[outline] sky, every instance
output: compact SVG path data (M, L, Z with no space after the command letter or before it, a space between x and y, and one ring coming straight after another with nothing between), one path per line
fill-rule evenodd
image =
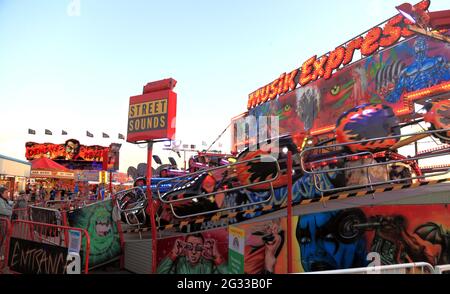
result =
M315 54L319 56L396 14L395 6L405 1L401 0L336 1L324 0L307 1L301 0L229 0L225 1L199 0L183 1L114 0L0 0L0 154L25 160L25 141L60 143L73 136L85 145L108 145L112 142L122 143L120 158L120 170L125 172L128 167L146 161L146 149L144 145L134 145L117 139L117 133L126 134L129 97L141 94L143 86L148 82L171 77L178 81L174 90L178 94L176 138L184 143L200 145L203 140L211 144L229 123L231 118L245 111L249 93L272 81L282 73L298 68L308 58ZM449 9L447 0L432 0L430 11ZM155 151L166 162L167 156L177 156L163 151L160 143L155 145ZM229 151L229 133L220 140L224 151ZM109 133L111 139L101 139L101 132ZM27 135L28 128L37 130L37 135ZM44 135L44 128L53 131L53 136ZM86 138L86 129L94 134L94 138ZM68 131L68 136L61 136L61 130Z

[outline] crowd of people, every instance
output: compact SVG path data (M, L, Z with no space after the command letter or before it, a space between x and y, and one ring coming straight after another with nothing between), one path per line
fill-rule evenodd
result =
M20 213L20 211L25 211L29 204L37 204L52 201L64 201L77 199L82 200L92 201L109 199L111 198L111 194L107 186L103 185L97 185L81 192L77 184L73 189L56 187L46 188L42 186L33 186L28 185L24 191L19 192L19 194L14 197L11 196L9 191L6 187L0 186L0 217L6 217L10 219L18 218L14 214ZM117 187L113 187L113 193L118 192L122 188Z

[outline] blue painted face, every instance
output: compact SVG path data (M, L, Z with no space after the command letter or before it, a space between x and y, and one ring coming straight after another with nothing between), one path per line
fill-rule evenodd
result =
M364 266L368 263L365 261L366 255L366 244L364 238L357 238L354 242L346 244L341 242L335 237L337 233L333 222L338 212L335 211L331 212L327 212L301 216L297 225L296 233L301 252L301 261L305 272L327 270L339 269Z

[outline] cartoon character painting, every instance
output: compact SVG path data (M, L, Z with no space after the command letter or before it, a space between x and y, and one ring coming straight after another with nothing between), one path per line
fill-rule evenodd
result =
M225 274L228 272L228 268L225 256L219 249L219 245L217 240L213 238L205 238L203 234L198 233L188 235L184 238L177 238L173 240L170 240L172 245L172 250L164 256L158 264L157 273L172 274Z
M111 261L119 257L121 252L120 242L117 224L113 221L112 214L112 200L106 200L77 209L68 214L69 225L73 227L83 228L88 231L90 238L90 246L89 267L94 267ZM85 244L83 244L83 251L85 251Z
M425 37L418 37L414 43L414 61L401 72L397 83L393 91L385 98L386 102L395 103L401 98L403 92L410 92L433 86L445 81L450 81L450 65L444 56L428 56L427 52L428 50L428 45Z
M276 273L276 263L284 257L281 252L285 243L285 232L281 219L274 219L274 220L251 225L252 226L243 226L246 230L246 236L245 257L245 264L244 269L246 274L269 274Z

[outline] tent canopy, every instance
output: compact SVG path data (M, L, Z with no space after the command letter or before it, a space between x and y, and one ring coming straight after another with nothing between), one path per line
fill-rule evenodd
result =
M31 169L53 170L66 171L70 170L50 159L44 157L33 160L31 163Z

